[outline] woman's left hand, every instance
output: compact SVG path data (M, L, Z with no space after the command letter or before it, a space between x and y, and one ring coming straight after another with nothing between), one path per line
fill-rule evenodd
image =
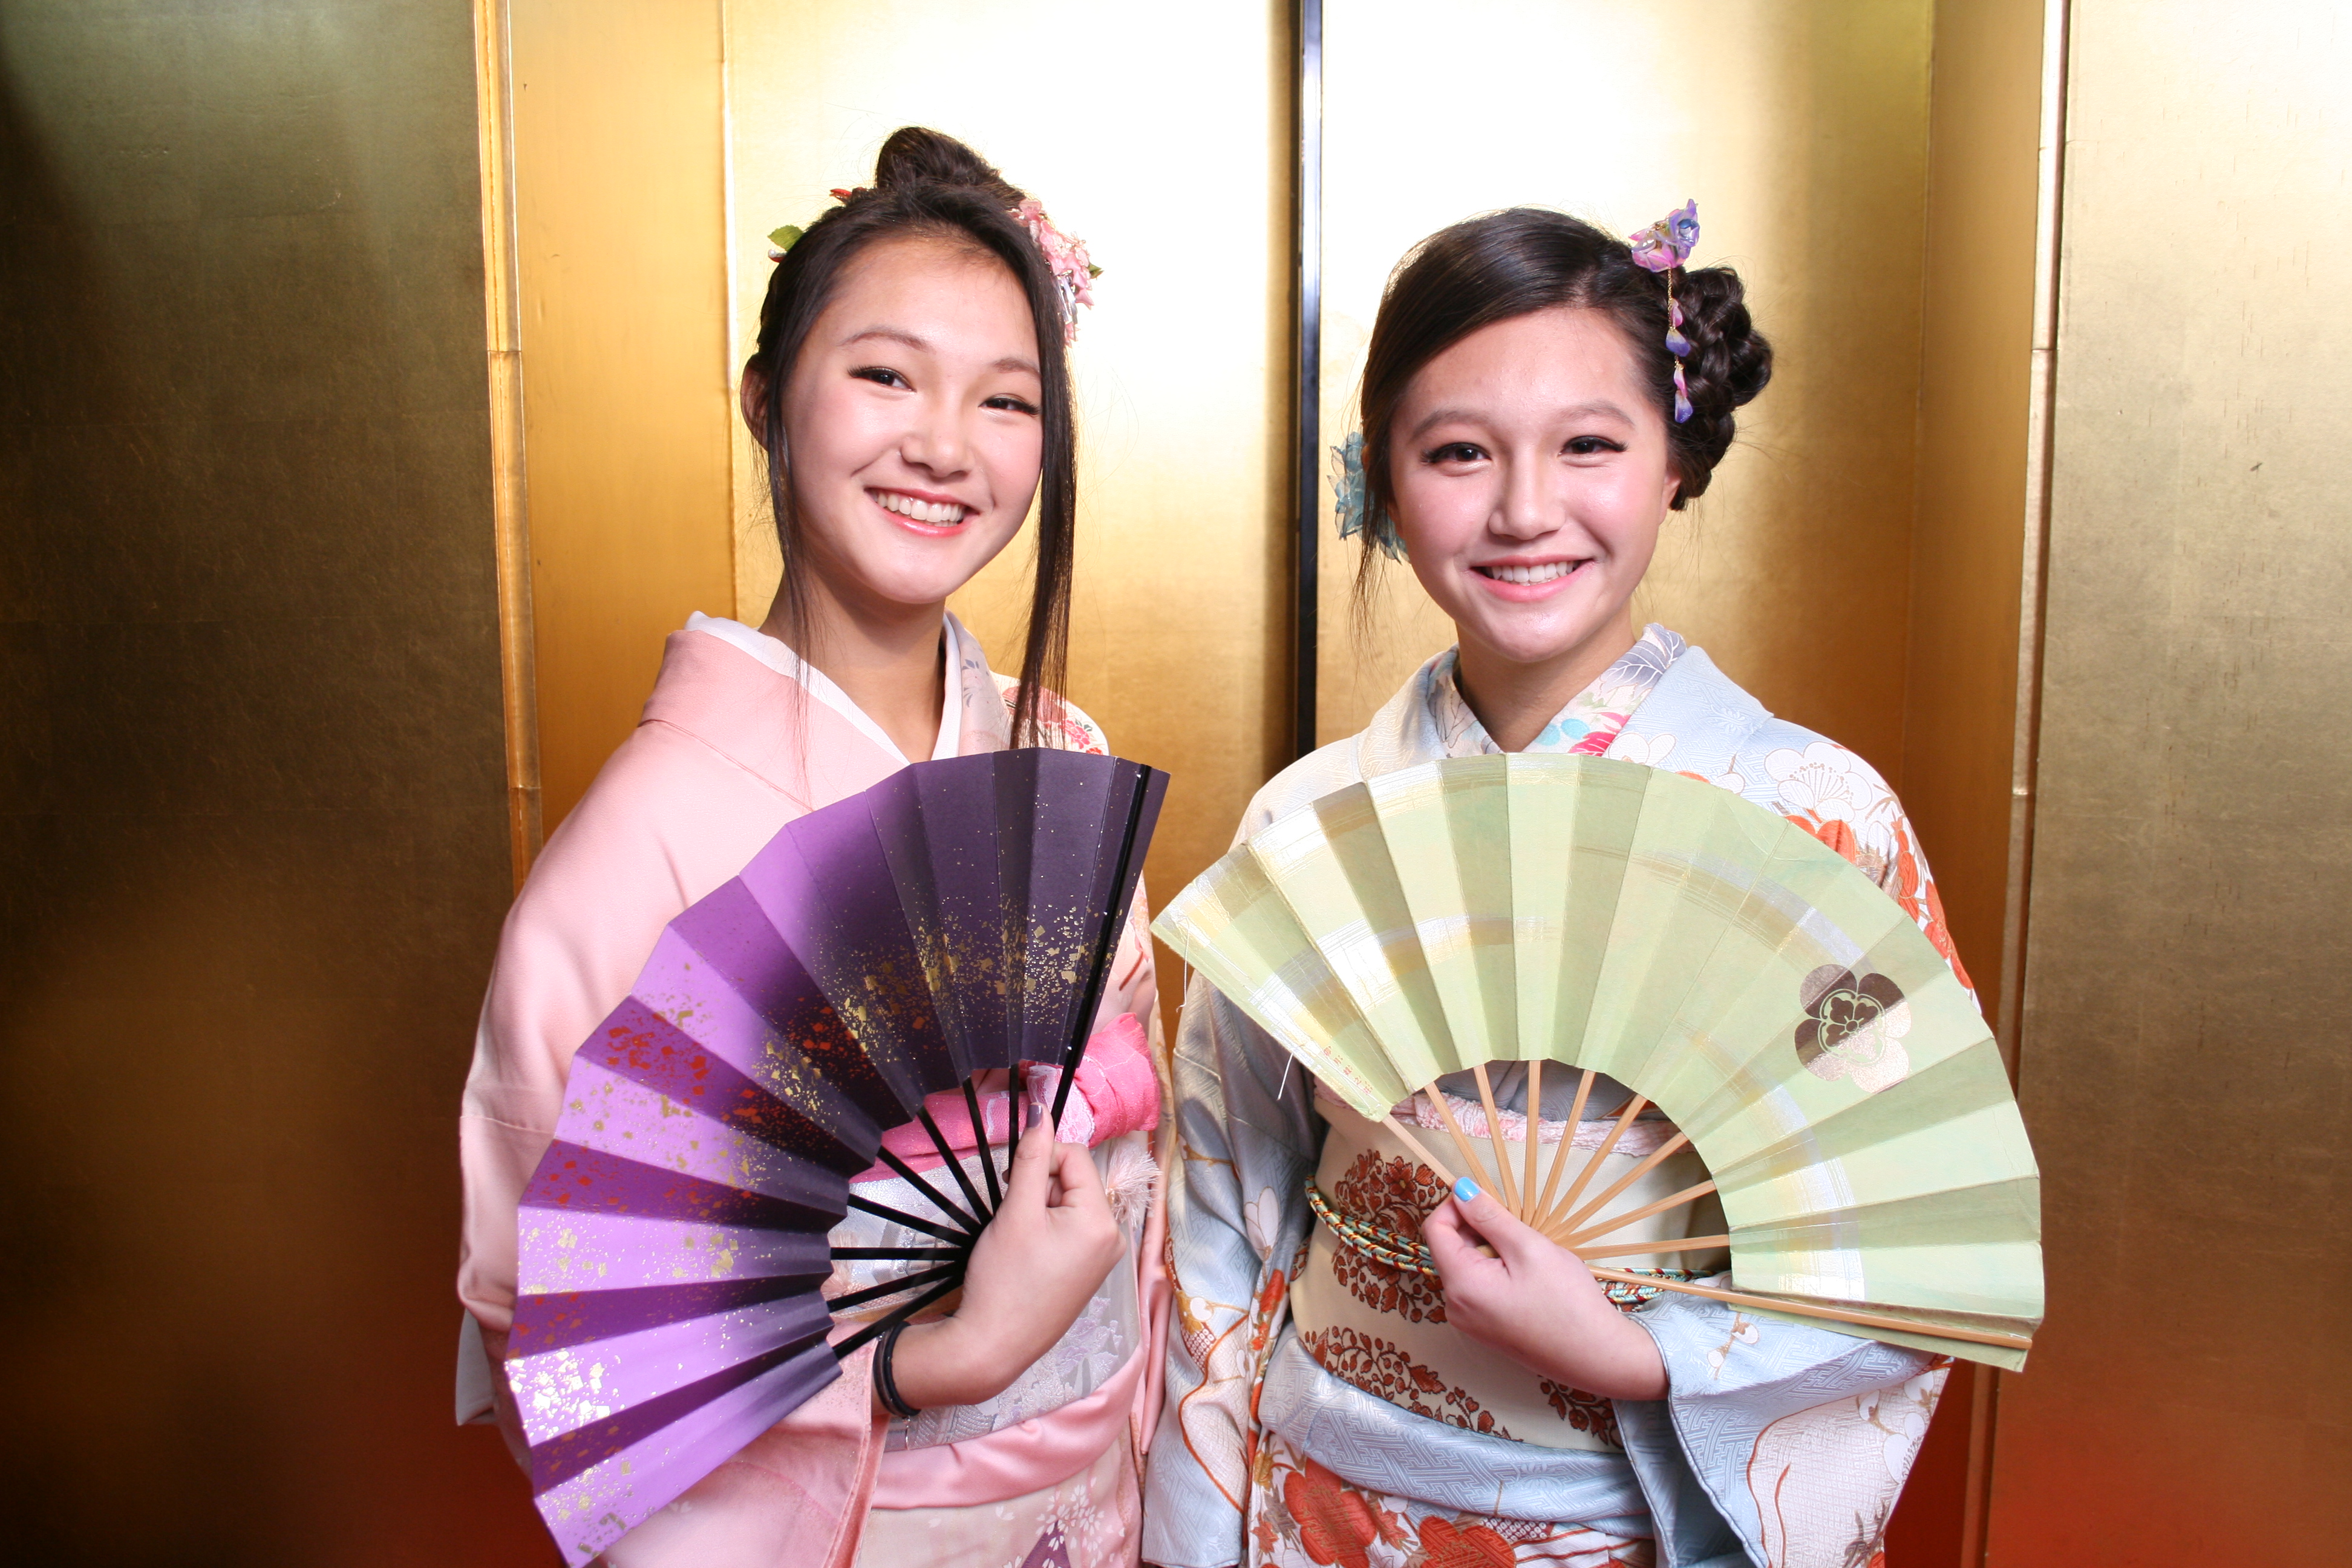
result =
M1644 1400L1664 1398L1669 1384L1654 1340L1614 1306L1579 1258L1515 1216L1492 1196L1467 1181L1457 1183L1454 1195L1422 1221L1422 1234L1441 1274L1447 1321L1473 1339L1501 1352L1544 1376L1603 1397ZM1491 1257L1478 1246L1481 1238L1494 1248Z

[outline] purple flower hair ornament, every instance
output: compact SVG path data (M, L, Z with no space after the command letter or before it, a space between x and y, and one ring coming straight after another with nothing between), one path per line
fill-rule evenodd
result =
M1673 416L1677 424L1685 422L1693 416L1682 362L1693 352L1690 341L1681 329L1685 317L1673 293L1673 272L1686 262L1701 233L1694 198L1655 223L1628 237L1633 258L1643 268L1663 275L1667 293L1668 326L1664 342L1675 362L1673 378L1675 395Z
M1635 261L1651 271L1664 273L1685 264L1694 248L1700 233L1695 199L1628 238Z

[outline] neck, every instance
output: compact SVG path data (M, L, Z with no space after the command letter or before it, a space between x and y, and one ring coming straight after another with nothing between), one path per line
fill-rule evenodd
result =
M1465 701L1499 747L1509 753L1523 751L1566 705L1635 644L1637 637L1629 605L1598 632L1574 647L1547 659L1530 662L1513 659L1465 636L1459 639L1456 678Z
M925 761L933 753L946 695L942 619L945 603L912 605L837 594L821 572L809 572L805 623L793 627L785 593L782 585L761 630L790 645L804 661L824 673L883 729L909 761Z

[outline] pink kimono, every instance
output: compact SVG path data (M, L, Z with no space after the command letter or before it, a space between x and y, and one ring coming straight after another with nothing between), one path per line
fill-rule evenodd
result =
M997 1401L891 1423L872 1401L869 1349L851 1358L837 1382L605 1552L614 1568L747 1568L985 1562L1082 1564L1134 1563L1139 1515L1139 1467L1159 1405L1169 1286L1163 1269L1164 1204L1150 1144L1162 1121L1155 978L1139 890L1079 1080L1097 1163L1129 1226L1130 1254L1060 1345ZM906 763L890 739L827 679L778 642L737 623L697 616L671 637L645 715L547 845L504 923L459 1123L466 1200L458 1293L467 1311L458 1373L458 1419L498 1419L519 1453L522 1443L503 1380L492 1372L510 1325L516 1291L518 1200L552 1131L570 1062L580 1043L625 994L666 923L738 872L790 819L866 789ZM950 678L935 757L1007 748L1011 680L992 674L977 645L950 615L944 628ZM1047 705L1053 743L1099 753L1107 748L1090 720L1057 700Z

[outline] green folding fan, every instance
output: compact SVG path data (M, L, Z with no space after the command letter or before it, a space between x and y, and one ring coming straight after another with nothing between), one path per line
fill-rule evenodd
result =
M1455 1175L1391 1110L1429 1089L1463 1168L1605 1279L1678 1290L2012 1369L2021 1365L2042 1308L2037 1168L1996 1046L1963 984L1904 910L1866 876L1796 825L1716 786L1642 765L1588 757L1507 755L1426 763L1345 788L1268 826L1192 883L1164 910L1153 930L1341 1099L1402 1141L1450 1183ZM1570 1122L1580 1120L1597 1074L1633 1091L1597 1154L1569 1157L1570 1142L1505 1154L1486 1065L1528 1062L1529 1105L1539 1104L1545 1063L1580 1071ZM1715 1289L1602 1266L1593 1260L1727 1247L1734 1289ZM1586 1189L1626 1128L1654 1103L1679 1131L1605 1189ZM1629 1243L1623 1228L1713 1193L1725 1213L1724 1235ZM1687 1142L1711 1178L1654 1203L1618 1205L1620 1194ZM1470 1070L1487 1109L1484 1157L1432 1087L1443 1075Z

